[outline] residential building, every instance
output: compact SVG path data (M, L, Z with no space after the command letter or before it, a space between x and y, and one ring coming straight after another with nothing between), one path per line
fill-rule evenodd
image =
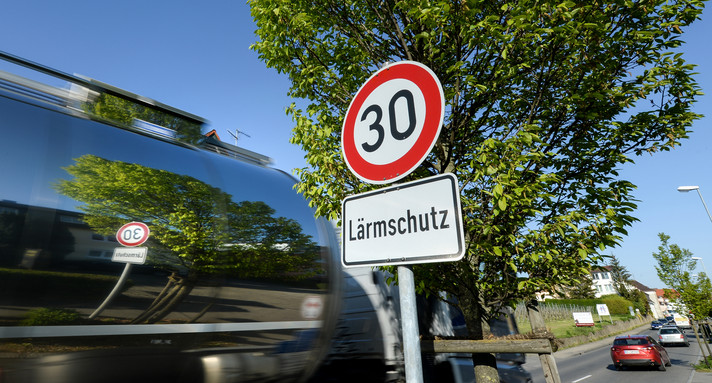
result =
M593 282L593 286L595 293L596 298L600 298L601 296L613 294L617 294L616 288L614 288L612 276L610 271L612 266L602 266L604 267L593 269L591 272Z
M636 288L642 292L647 296L647 300L649 305L650 312L655 318L659 319L664 317L665 315L664 311L660 304L656 291L657 289L650 288L635 280L631 280L630 287Z
M678 310L673 299L670 298L670 293L677 294L676 291L671 289L655 289L656 295L660 306L665 316L670 315ZM666 296L666 290L669 292Z

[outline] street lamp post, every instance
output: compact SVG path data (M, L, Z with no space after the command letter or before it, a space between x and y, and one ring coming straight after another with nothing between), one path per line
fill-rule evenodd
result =
M696 186L680 186L676 189L680 192L698 191L697 192L701 200L709 218L712 222L712 216L704 200L700 191L700 187L695 185ZM703 259L700 257L691 257L692 260L699 260L702 264L705 275L709 276L706 269Z
M680 192L687 192L695 190L698 194L701 200L709 218L712 223L712 216L704 200L700 191L700 187L698 186L680 186L676 189Z
M688 192L693 190L697 191L698 194L710 220L712 223L712 216L704 200L700 191L700 187L695 185L696 186L680 186L676 189L680 192ZM697 340L703 355L704 360L708 367L711 365L707 362L707 358L704 356L704 352L699 338L697 329L694 326L694 320L693 323L693 328L695 332L695 336ZM705 275L709 278L703 261L701 257L691 257L691 259L695 260L701 260L703 267L704 272L705 270ZM708 353L712 354L710 351L709 344L705 343Z
M697 261L699 260L702 264L705 275L709 277L709 273L708 275L707 272L706 267L702 258L700 257L691 257L690 259Z

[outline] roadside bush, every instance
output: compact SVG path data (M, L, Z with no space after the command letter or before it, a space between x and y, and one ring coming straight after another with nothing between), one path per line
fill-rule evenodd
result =
M632 302L618 295L612 294L614 295L605 295L600 298L601 302L606 304L608 308L610 313L614 315L629 315L629 306L635 306Z
M73 324L79 321L80 315L76 310L60 309L40 308L29 311L26 319L21 322L21 325L26 326L36 326L59 325L64 325Z

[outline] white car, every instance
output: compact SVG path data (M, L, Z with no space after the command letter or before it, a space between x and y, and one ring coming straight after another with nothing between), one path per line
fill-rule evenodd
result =
M686 338L684 332L676 326L664 326L658 330L658 335L659 343L664 346L673 344L684 345L685 347L689 347L689 342Z

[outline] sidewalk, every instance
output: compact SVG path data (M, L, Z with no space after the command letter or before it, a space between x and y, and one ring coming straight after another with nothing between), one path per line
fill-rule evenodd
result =
M687 382L688 383L707 383L712 382L712 373L704 372L698 372L693 370L693 371L690 377Z

